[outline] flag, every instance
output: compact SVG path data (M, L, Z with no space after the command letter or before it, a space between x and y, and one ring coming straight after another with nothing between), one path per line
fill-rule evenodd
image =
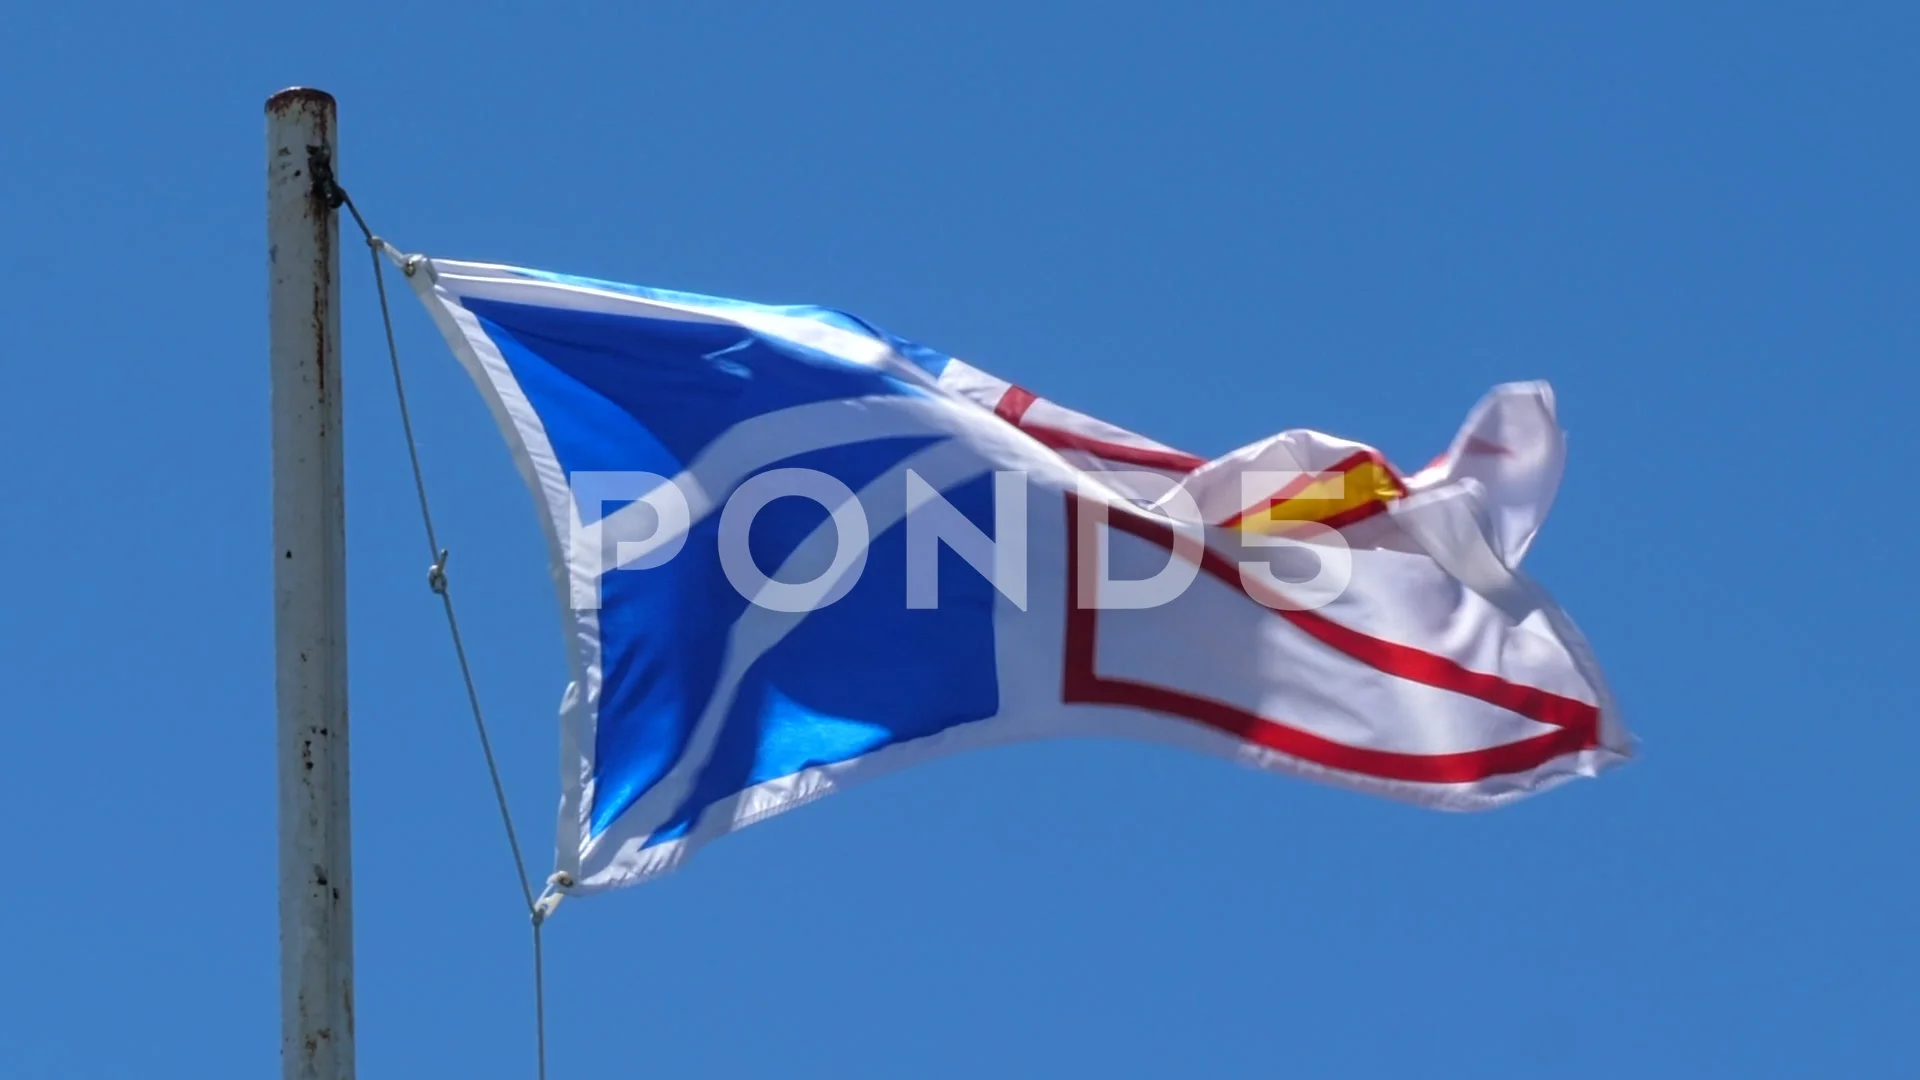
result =
M1404 475L1371 446L1292 429L1210 461L1098 420L838 310L757 304L496 265L419 259L410 279L492 410L535 497L549 543L572 675L563 699L558 877L575 894L635 883L673 868L705 842L870 777L963 749L1064 736L1140 738L1445 810L1491 808L1623 760L1631 746L1588 645L1568 618L1519 568L1561 480L1565 443L1545 384L1501 385L1478 405L1448 449L1419 471Z

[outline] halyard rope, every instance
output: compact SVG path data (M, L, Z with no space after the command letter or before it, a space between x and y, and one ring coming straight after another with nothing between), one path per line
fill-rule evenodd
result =
M315 157L310 164L316 189L334 209L345 206L368 244L389 357L392 379L431 564L428 573L428 586L440 599L518 881L532 927L537 1068L538 1080L546 1080L546 1054L542 925L549 910L536 902L500 775L451 594L446 571L449 553L438 541L408 403L384 279L383 253L395 258L412 274L412 264L372 231L346 191L337 182L325 157Z

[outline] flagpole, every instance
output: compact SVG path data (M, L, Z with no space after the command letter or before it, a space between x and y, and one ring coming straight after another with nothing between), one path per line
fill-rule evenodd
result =
M285 1080L352 1080L354 1056L341 384L337 215L316 175L330 177L335 151L335 99L320 90L293 87L266 101L270 353L275 604L282 1075Z

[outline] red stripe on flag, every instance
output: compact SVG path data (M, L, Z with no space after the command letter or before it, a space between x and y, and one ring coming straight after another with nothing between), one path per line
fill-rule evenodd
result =
M1092 542L1092 533L1077 537L1080 497L1068 492L1068 602L1063 689L1065 702L1130 706L1181 717L1276 751L1333 769L1389 780L1429 783L1461 783L1528 771L1564 754L1598 746L1599 711L1596 706L1465 667L1445 657L1362 633L1314 612L1267 608L1330 648L1384 674L1470 697L1559 729L1508 744L1471 751L1426 756L1347 745L1216 700L1167 687L1101 676L1096 669L1097 608L1083 606L1080 584L1082 546ZM1175 553L1170 526L1117 506L1109 514L1111 526ZM1201 555L1202 570L1245 591L1257 583L1245 582L1225 556L1208 546Z
M994 412L1009 423L1019 426L1025 413L1037 399L1036 395L1022 387L1010 385L996 405Z
M1113 462L1184 473L1190 473L1206 463L1205 459L1178 451L1137 447L1089 437L1065 430L1038 425L1021 425L1022 429L1046 446L1054 449L1083 451Z
M996 415L1020 428L1041 443L1055 450L1073 450L1089 453L1115 463L1186 473L1190 473L1207 462L1203 458L1173 450L1139 447L1096 438L1054 427L1024 422L1025 414L1038 399L1032 392L1018 386L1009 386L995 406Z

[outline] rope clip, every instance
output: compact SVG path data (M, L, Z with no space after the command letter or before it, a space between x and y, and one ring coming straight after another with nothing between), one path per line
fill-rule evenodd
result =
M550 917L567 895L566 891L574 885L574 880L570 874L560 870L549 877L546 888L534 905L531 914L533 925L537 928Z

